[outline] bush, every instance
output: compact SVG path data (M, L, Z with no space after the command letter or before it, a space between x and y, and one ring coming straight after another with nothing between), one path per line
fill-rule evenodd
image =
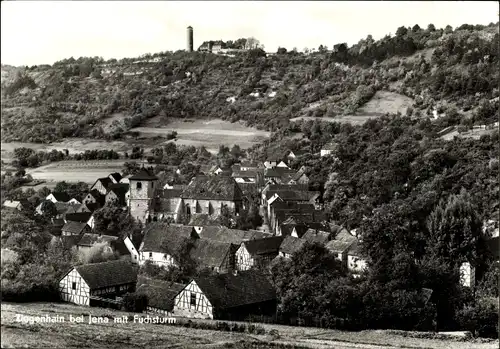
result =
M133 293L127 293L123 298L123 308L127 311L132 312L136 312L140 313L144 311L147 307L148 302L147 297L146 295Z
M493 304L487 304L483 301L473 306L466 306L457 313L457 321L462 329L470 331L476 337L494 338L494 339L498 338L498 307Z

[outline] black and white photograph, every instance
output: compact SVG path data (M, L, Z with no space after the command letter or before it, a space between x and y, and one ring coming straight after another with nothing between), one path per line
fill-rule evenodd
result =
M499 1L11 1L1 1L1 348L108 349L157 348L274 349L497 349L499 345L499 200L499 97Z

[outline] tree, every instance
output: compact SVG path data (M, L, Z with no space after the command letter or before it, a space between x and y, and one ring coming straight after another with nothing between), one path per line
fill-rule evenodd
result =
M436 29L434 25L435 24L429 24L427 28L427 29L429 32L433 32L437 30Z
M467 260L473 263L479 258L477 249L480 245L482 237L482 223L480 218L470 196L465 189L462 189L459 195L451 195L445 200L441 200L439 204L431 214L428 219L428 228L430 235L429 248L434 255L442 257L451 265L457 265L463 261Z
M80 256L82 263L97 263L104 262L117 259L117 256L113 252L111 248L107 242L95 242L91 247L91 248Z
M282 47L279 47L277 51L277 54L285 54L287 53L287 49Z
M245 49L250 50L259 48L260 42L254 37L250 37L246 39Z
M407 35L408 31L408 29L406 27L402 26L398 28L396 32L396 36L399 37L403 37Z
M57 209L55 205L52 201L48 200L46 200L42 203L41 208L42 216L45 218L50 219L56 216L57 214Z
M419 32L421 29L419 25L417 24L415 24L412 28L412 32Z

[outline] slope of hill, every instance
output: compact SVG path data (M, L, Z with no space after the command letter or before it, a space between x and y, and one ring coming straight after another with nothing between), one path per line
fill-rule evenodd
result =
M25 69L2 66L2 132L4 141L51 142L67 137L118 138L129 129L142 125L147 118L158 117L165 126L171 118L222 119L234 122L240 120L262 129L276 130L287 125L290 119L298 117L325 117L362 122L385 113L399 112L417 117L454 114L454 123L468 124L490 122L492 117L476 111L477 106L498 96L498 26L464 26L452 32L450 28L442 29L399 28L395 37L387 37L376 42L369 37L350 48L344 45L336 45L335 52L306 55L294 53L267 55L260 48L238 54L234 57L204 53L161 53L147 59L129 59L104 61L98 58L67 59L48 66L29 67Z

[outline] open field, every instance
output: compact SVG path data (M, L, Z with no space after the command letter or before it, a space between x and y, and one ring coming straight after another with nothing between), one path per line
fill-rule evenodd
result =
M244 343L254 343L256 348L278 347L277 344L288 345L294 345L298 348L334 348L338 349L355 348L365 349L394 348L433 348L481 349L498 348L498 340L485 343L470 341L460 341L412 338L383 331L346 332L313 328L294 327L275 325L263 325L267 334L259 335L187 328L177 326L134 323L113 323L115 317L139 315L107 309L82 307L60 303L35 303L23 304L1 303L1 324L2 348L25 347L50 348L117 348L124 349L141 347L150 348L243 348ZM60 316L64 318L64 323L29 323L16 321L16 314L28 316ZM108 317L110 323L89 324L88 319L89 315L95 316ZM69 321L70 314L74 317L84 315L84 321L80 323L73 323ZM277 331L277 335L273 336L268 333L273 329Z
M195 120L171 119L167 126L159 126L159 118L150 118L143 126L134 128L130 131L140 132L138 133L143 136L156 136L161 135L165 136L173 131L177 131L177 138L176 143L182 145L205 146L209 152L217 152L220 145L230 146L237 144L243 149L248 148L270 136L271 133L247 127L238 122L234 123L218 119L206 120Z
M308 120L317 120L328 122L347 122L356 125L364 124L367 120L377 118L387 113L395 113L399 112L403 115L405 115L408 108L413 105L413 100L410 98L394 92L384 91L377 91L370 101L369 101L359 109L355 114L345 115L339 115L335 117L321 117L303 116L291 119L291 121Z
M45 180L48 182L32 188L36 190L44 186L50 187L50 185L60 181L72 182L76 182L80 181L92 184L96 181L97 178L106 177L113 172L121 172L124 164L127 160L94 160L90 161L64 161L56 162L33 169L27 169L26 173L31 175L35 179Z

